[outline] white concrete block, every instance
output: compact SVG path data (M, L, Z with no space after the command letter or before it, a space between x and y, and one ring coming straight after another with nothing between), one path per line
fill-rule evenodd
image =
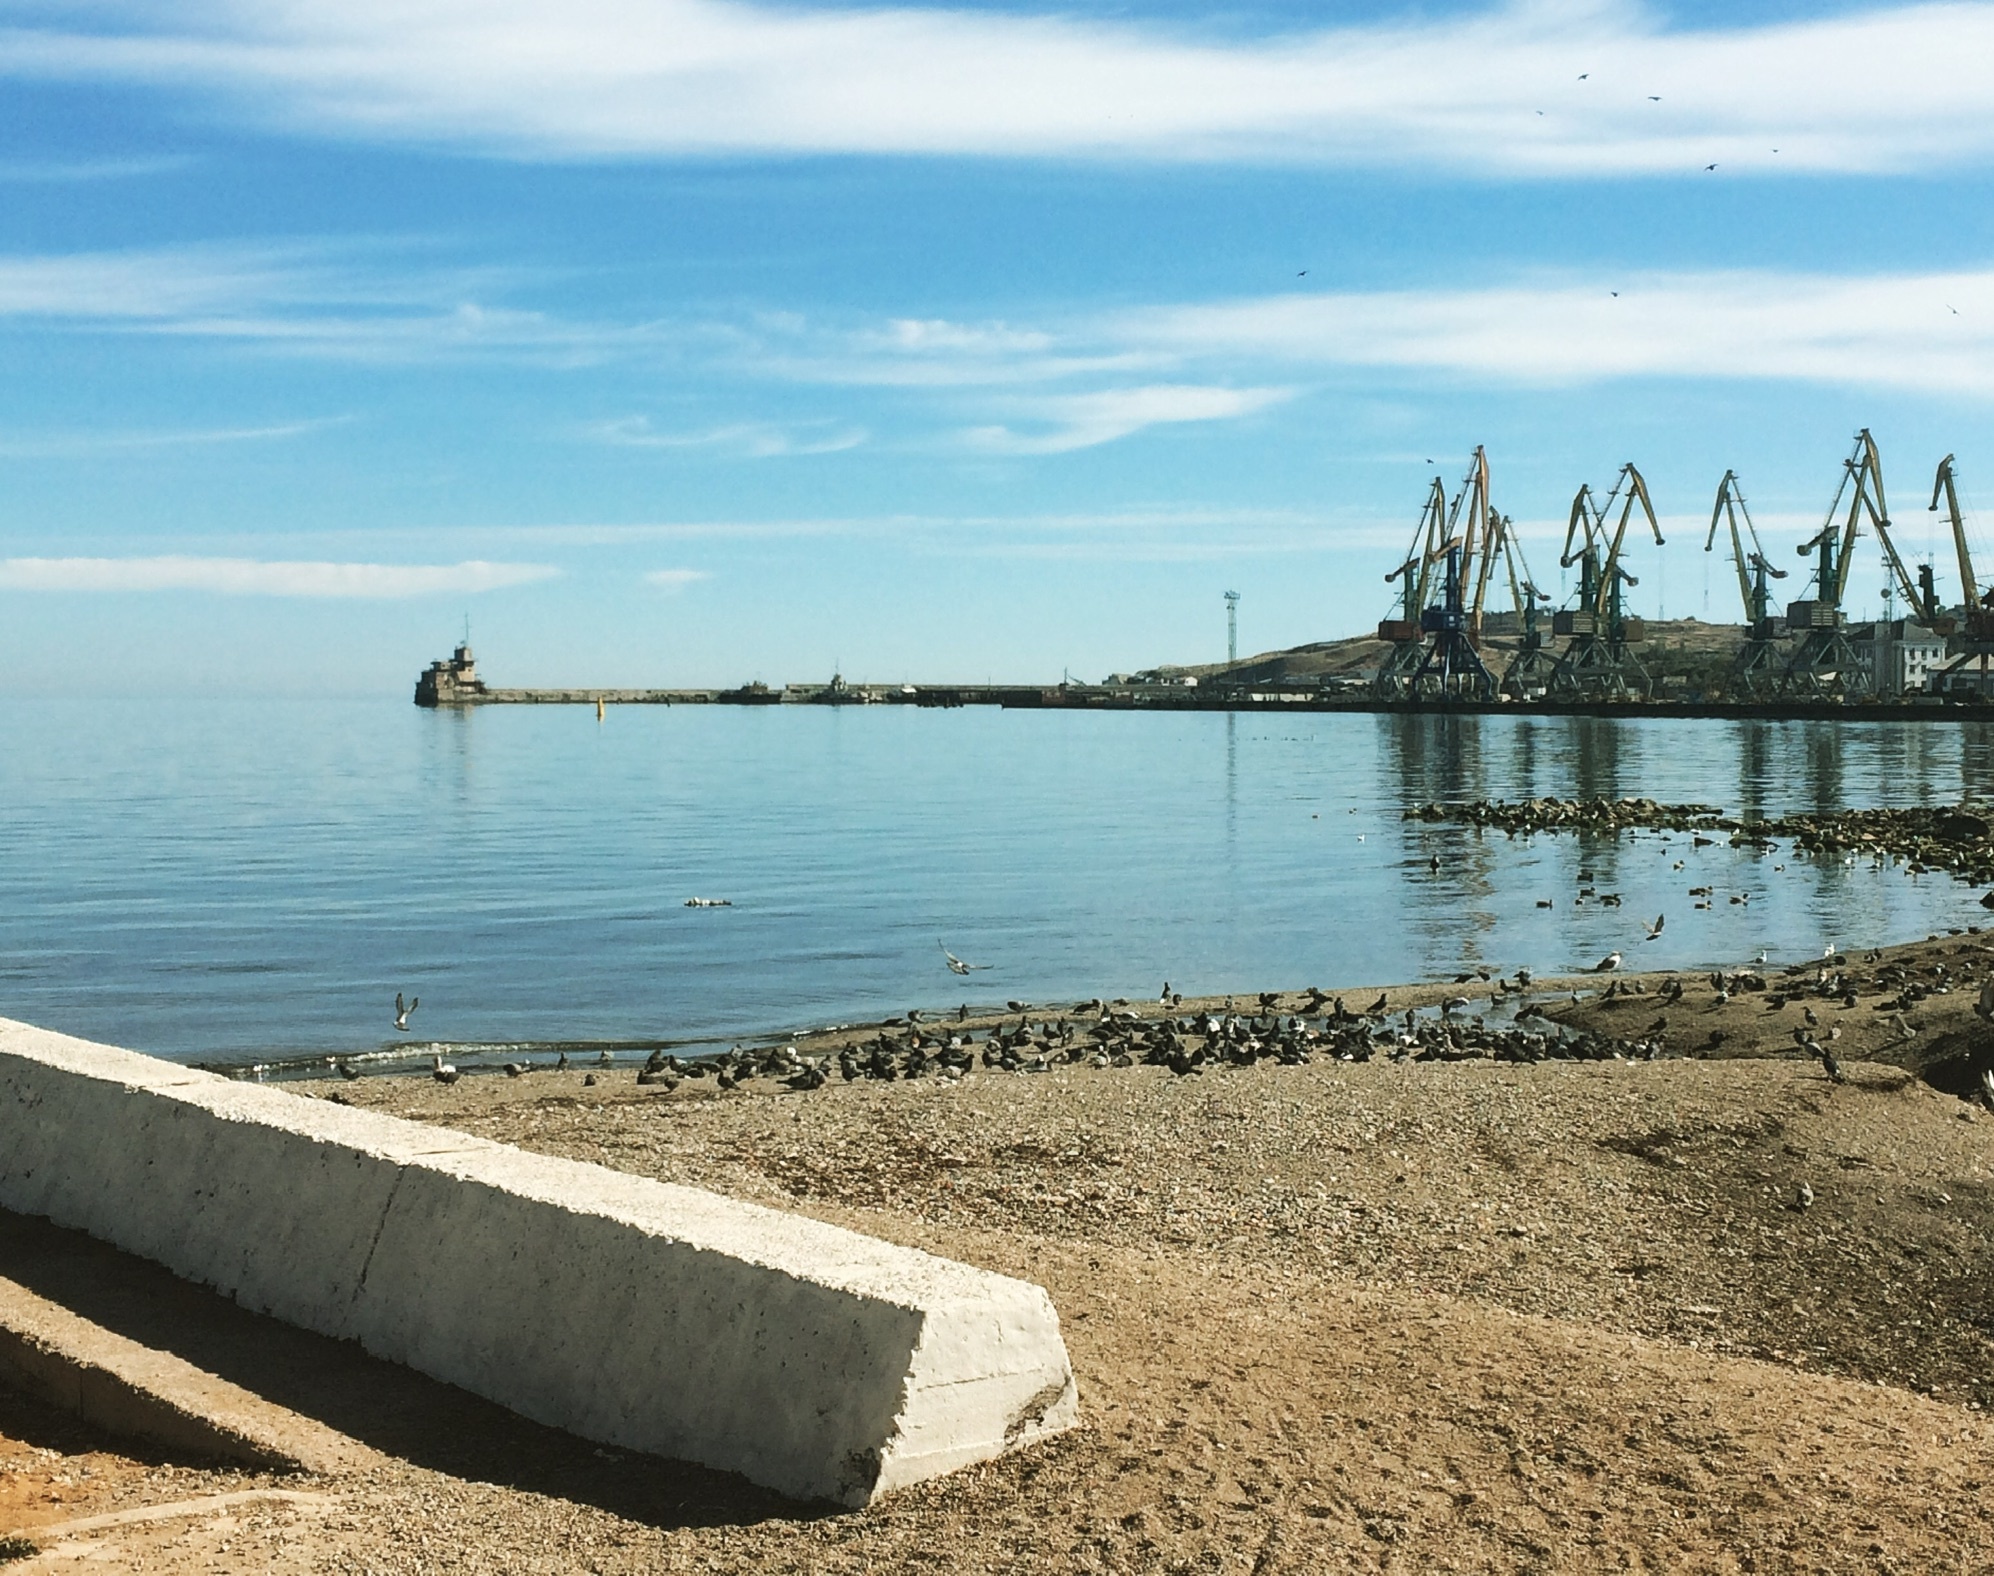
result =
M0 1019L0 1205L76 1227L285 1320L341 1338L581 1436L728 1469L787 1494L853 1504L1063 1429L1077 1421L1077 1397L1055 1310L1042 1288L777 1211L227 1079Z

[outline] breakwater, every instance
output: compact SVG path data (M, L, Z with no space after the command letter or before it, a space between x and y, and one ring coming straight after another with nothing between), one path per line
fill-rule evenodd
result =
M638 705L671 706L890 705L935 708L980 707L1045 710L1381 714L1449 716L1482 715L1577 717L1928 722L1984 721L1994 717L1994 705L1937 696L1894 701L1764 700L1747 702L1655 700L1386 700L1362 694L1299 690L1063 685L910 685L803 685L748 689L492 688L442 697L417 695L416 705L434 709L501 705Z

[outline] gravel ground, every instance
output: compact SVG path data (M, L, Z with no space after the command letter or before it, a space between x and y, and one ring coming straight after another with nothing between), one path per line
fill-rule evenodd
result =
M400 1460L360 1477L302 1485L96 1455L18 1413L0 1412L0 1508L45 1528L101 1502L76 1488L80 1460L141 1502L274 1486L324 1497L260 1503L118 1533L133 1568L331 1571L958 1570L1186 1571L1994 1571L1994 1437L1984 1409L1994 1405L1994 1116L1913 1076L1971 1064L1983 1030L1972 1009L1989 952L1969 935L1747 985L1685 977L1679 1001L1653 976L1608 999L1537 981L1546 1009L1588 1031L1662 1041L1661 1060L1515 1063L1471 1059L1168 1068L1088 1064L791 1090L763 1078L723 1092L709 1079L639 1087L634 1066L459 1081L384 1079L307 1090L531 1148L750 1198L1040 1281L1053 1292L1081 1380L1085 1426L1045 1447L913 1489L863 1514L811 1514L725 1477L549 1437L521 1453L566 1452L557 1474ZM1796 1046L1795 1028L1836 1050L1843 1082ZM68 1473L64 1504L37 1502L32 1487ZM76 1569L53 1549L20 1569Z

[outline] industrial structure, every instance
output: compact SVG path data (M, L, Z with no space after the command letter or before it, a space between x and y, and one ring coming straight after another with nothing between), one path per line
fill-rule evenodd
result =
M1779 651L1787 630L1786 618L1773 615L1769 579L1786 579L1788 572L1774 566L1766 557L1735 472L1727 469L1717 491L1704 551L1712 551L1721 519L1727 526L1745 615L1745 640L1731 668L1731 682L1737 692L1756 699L1772 692L1780 681Z
M1602 497L1581 485L1570 506L1559 566L1578 570L1577 592L1563 607L1534 583L1510 520L1492 503L1488 455L1478 446L1459 489L1450 496L1442 477L1431 479L1408 552L1385 580L1395 588L1393 610L1376 628L1386 648L1371 684L1371 698L1382 702L1542 700L1548 703L1633 703L1653 698L1658 685L1640 651L1648 636L1643 620L1628 611L1627 593L1640 582L1628 565L1629 527L1638 514L1657 549L1666 544L1644 476L1630 461ZM1857 434L1823 524L1797 551L1814 560L1805 595L1776 612L1773 582L1788 577L1773 562L1752 518L1736 471L1726 470L1717 488L1704 548L1714 552L1721 531L1728 538L1745 628L1742 642L1717 692L1734 702L1840 702L1935 694L1994 698L1994 594L1977 586L1951 455L1937 469L1930 508L1947 512L1960 579L1960 601L1945 603L1934 564L1909 562L1892 533L1879 446L1866 428ZM1884 619L1852 626L1845 603L1858 540L1874 535L1888 578ZM1484 614L1488 586L1498 577L1507 582L1511 611ZM1901 599L1902 617L1887 605Z

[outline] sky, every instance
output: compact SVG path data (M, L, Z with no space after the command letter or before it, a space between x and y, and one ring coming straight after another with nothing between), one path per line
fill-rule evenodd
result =
M1351 4L773 5L705 0L0 0L0 694L401 693L469 627L485 676L498 684L702 685L811 680L1049 682L1225 655L1224 591L1237 590L1242 653L1357 633L1383 617L1433 475L1457 489L1479 444L1540 585L1552 590L1572 494L1640 467L1669 541L1630 548L1635 612L1738 619L1731 564L1703 546L1719 477L1733 469L1792 598L1859 427L1877 436L1899 546L1958 597L1949 536L1927 506L1938 459L1952 452L1976 544L1994 475L1994 5ZM1850 581L1854 609L1879 610L1885 569L1867 540Z

